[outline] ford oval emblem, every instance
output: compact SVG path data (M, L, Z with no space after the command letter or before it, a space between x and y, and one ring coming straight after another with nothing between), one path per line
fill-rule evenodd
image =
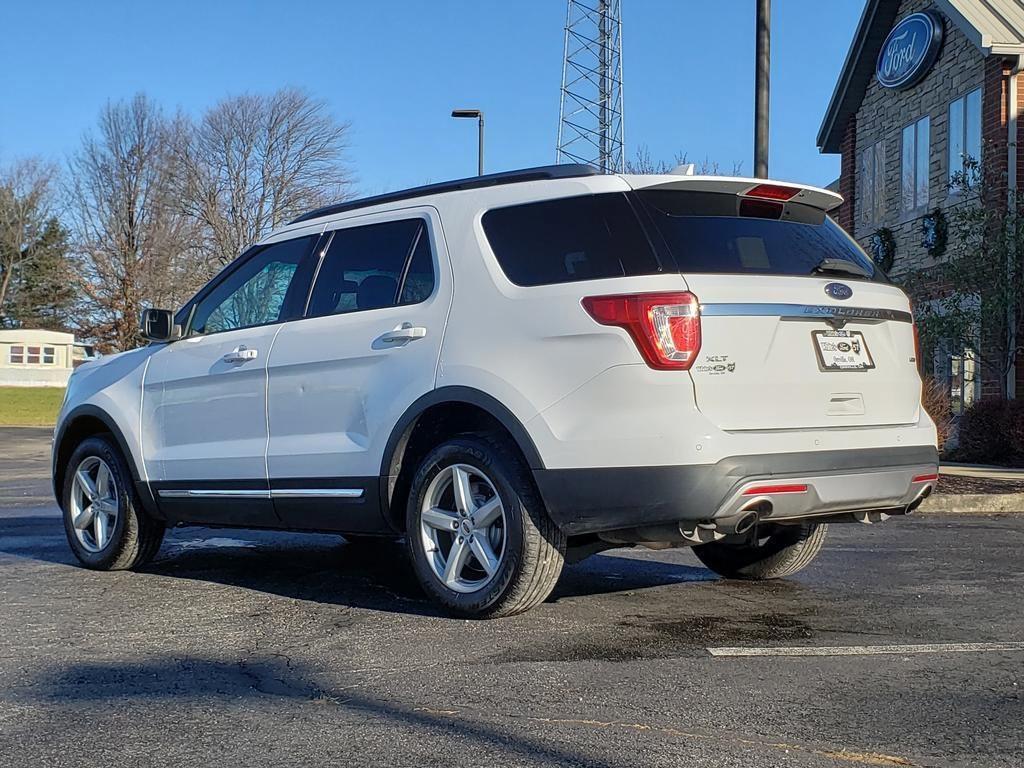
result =
M939 54L943 39L943 22L941 17L930 11L911 13L895 25L882 45L876 64L876 77L879 84L885 88L894 89L908 88L921 80L933 66Z
M848 285L841 283L834 282L826 285L824 289L827 295L836 300L845 300L851 298L853 294L853 290Z

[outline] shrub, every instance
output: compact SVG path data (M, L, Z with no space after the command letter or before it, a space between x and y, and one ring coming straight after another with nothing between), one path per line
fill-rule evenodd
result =
M1011 410L1016 412L1018 425L1021 423L1020 406L1000 399L987 398L979 401L963 412L959 424L957 459L969 462L994 462L1005 461L1011 457L1014 452L1011 442L1011 433L1016 432L1011 426Z
M1018 399L1007 402L1006 438L1009 447L1010 459L1019 464L1024 458L1024 401Z
M922 405L926 411L935 423L938 437L938 448L941 454L950 436L954 423L949 394L946 387L932 378L927 378L924 382L922 392Z

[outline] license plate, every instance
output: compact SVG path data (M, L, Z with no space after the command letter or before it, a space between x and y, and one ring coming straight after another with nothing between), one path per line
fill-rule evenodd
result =
M871 369L875 367L862 333L856 331L834 330L813 331L812 334L819 363L824 371L855 371Z

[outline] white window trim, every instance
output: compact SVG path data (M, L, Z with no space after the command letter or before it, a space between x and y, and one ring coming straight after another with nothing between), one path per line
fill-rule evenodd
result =
M982 135L983 119L982 113L984 108L982 87L978 86L965 92L957 98L950 101L946 106L947 129L946 141L947 145L946 158L946 182L949 198L959 198L963 196L963 191L961 187L952 183L952 177L955 172L963 171L967 155L966 150L968 122L968 97L977 92L979 96L979 123L978 127L979 137L979 156L974 160L981 161L980 153L984 143L984 139ZM960 130L961 134L961 143L965 151L961 153L960 166L957 170L953 168L951 155L952 143L952 123L950 117L953 106L958 103L962 105Z
M886 148L884 139L880 139L869 144L859 151L858 160L859 186L857 191L860 208L857 224L872 229L884 226L886 215L886 189L885 180ZM866 174L864 158L868 153L870 157L870 175Z
M933 204L930 174L932 139L932 123L930 114L923 114L915 119L903 125L900 130L900 164L899 187L899 202L901 219L905 221L919 218L925 214ZM903 184L904 172L905 142L905 130L912 126L914 130L914 147L913 154L914 174L913 189L914 205L911 209L904 206ZM925 171L928 183L927 194L927 201L922 204L918 199L919 183L919 176L918 159L919 155L918 138L920 122L928 120L928 150Z
M957 357L961 359L963 382L963 389L960 394L961 411L980 400L982 396L982 380L980 368L977 364L977 350L981 343L980 334L972 334L977 340L973 347L965 347L956 354L950 343L944 340L939 342L933 351L931 363L931 375L935 378L941 380L952 398L952 360ZM939 315L943 314L949 298L938 298L922 302L922 305ZM960 295L958 304L976 305L981 299L976 295ZM971 381L967 380L968 369L970 369Z

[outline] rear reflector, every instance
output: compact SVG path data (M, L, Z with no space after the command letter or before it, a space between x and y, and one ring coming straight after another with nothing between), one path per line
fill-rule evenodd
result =
M790 200L800 193L800 188L795 188L778 185L768 184L759 184L745 193L744 196L769 200L784 201Z
M808 485L788 484L790 485L775 485L757 486L747 489L742 493L746 496L763 495L799 494L808 492Z
M936 472L932 474L926 474L917 476L912 479L912 484L930 482L934 482L938 480L939 476Z
M688 370L698 355L701 343L701 331L698 300L691 292L674 292L584 297L581 305L598 323L624 328L633 339L647 364L655 370Z

